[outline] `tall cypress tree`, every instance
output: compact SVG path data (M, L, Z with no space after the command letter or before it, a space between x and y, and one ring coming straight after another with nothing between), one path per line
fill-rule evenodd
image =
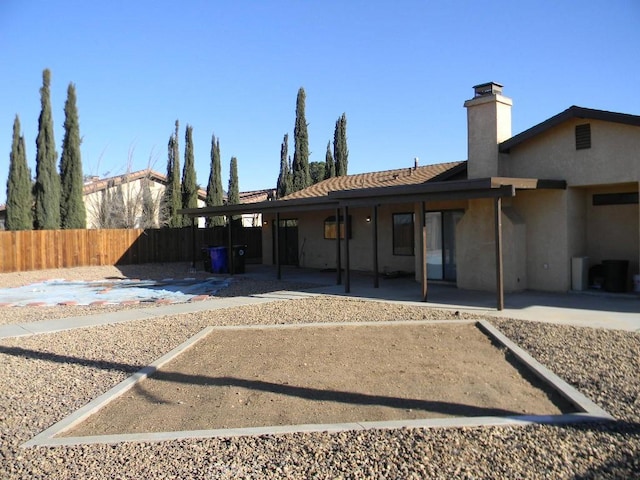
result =
M209 206L218 206L223 205L223 193L221 175L220 142L212 133L211 150L211 163L210 174L207 188L206 205ZM225 224L225 220L223 216L216 216L214 217L207 218L207 227L221 226Z
M341 117L337 120L334 135L334 153L336 169L336 176L342 176L347 175L348 165L348 153L346 131L346 126L347 122L345 113L343 113Z
M182 185L182 208L197 208L198 191L195 168L194 161L192 126L187 124L185 135L185 161L183 170ZM191 219L187 216L183 216L183 225L187 226L191 225Z
M236 157L232 157L230 163L230 172L228 188L227 204L239 204L240 202L239 192L238 169L237 161ZM242 218L239 216L233 216L232 218L233 222L238 222Z
M280 167L280 171L277 183L276 192L277 198L282 198L292 192L291 177L291 173L289 169L288 156L288 134L285 134L281 146Z
M240 203L239 192L238 170L237 159L236 157L232 157L230 163L230 175L229 180L228 191L227 204L231 205Z
M312 185L309 168L309 158L308 133L305 112L305 107L306 95L304 89L301 87L298 92L296 104L296 120L294 130L294 155L292 169L292 173L293 191L298 191Z
M331 143L329 140L327 147L325 158L325 170L324 179L327 179L336 176L335 162L334 161L331 150Z
M51 74L48 68L43 73L43 85L40 90L41 100L41 111L38 124L39 128L36 144L36 180L34 188L35 202L35 229L60 229L60 205L61 191L60 178L56 168L56 156L50 96L50 84Z
M175 121L175 132L171 135L168 144L167 181L163 198L163 206L162 210L163 216L163 224L169 227L173 228L182 226L182 215L178 215L177 211L182 207L180 180L179 148L178 143L179 120Z
M75 85L70 82L67 92L67 99L65 105L65 117L64 128L65 132L60 163L61 195L60 211L61 219L61 228L66 229L86 229L86 211L83 199L83 178L80 145L79 119L77 110Z
M31 230L33 226L32 200L30 172L27 163L24 137L20 133L20 123L18 115L16 115L13 127L13 134L6 194L7 195L6 212L6 221L5 226L7 230Z
M151 189L151 178L147 175L142 180L142 208L141 223L140 227L144 229L155 228L157 227L156 215L157 211L156 205Z

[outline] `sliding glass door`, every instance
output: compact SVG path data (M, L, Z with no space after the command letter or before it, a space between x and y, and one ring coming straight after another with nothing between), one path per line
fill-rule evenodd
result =
M427 278L431 280L456 281L456 260L455 237L455 229L457 222L463 217L464 211L451 211L446 211L426 212L425 217L425 223L427 230Z

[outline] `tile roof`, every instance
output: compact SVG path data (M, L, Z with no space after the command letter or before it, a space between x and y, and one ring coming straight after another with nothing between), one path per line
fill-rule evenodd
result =
M289 200L305 198L323 197L332 191L343 191L369 188L420 184L432 180L449 171L466 163L462 161L430 165L358 174L330 178L282 198L282 200Z

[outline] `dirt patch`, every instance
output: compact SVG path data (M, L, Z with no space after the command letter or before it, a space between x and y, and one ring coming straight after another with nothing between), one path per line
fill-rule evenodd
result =
M563 413L570 409L523 377L522 371L506 360L504 352L473 324L429 324L322 326L306 326L215 330L184 353L67 434L73 436L285 425L395 420L459 416L469 416L541 414L550 415Z

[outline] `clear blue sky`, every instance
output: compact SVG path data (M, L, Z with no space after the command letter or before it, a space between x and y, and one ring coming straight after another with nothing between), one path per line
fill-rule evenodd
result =
M205 187L209 176L211 133L221 142L223 186L227 187L230 157L237 156L241 191L275 187L279 170L280 146L285 132L290 136L289 150L292 155L296 95L299 87L305 87L311 161L322 161L338 117L345 111L348 121L349 174L410 166L416 156L424 164L466 160L466 113L462 103L473 95L472 85L492 81L504 84L504 94L513 99L513 134L517 133L573 105L640 115L640 0L430 1L322 0L205 1L119 0L97 2L82 0L1 0L0 5L0 203L4 203L14 115L20 115L29 164L35 177L35 145L43 68L52 70L52 106L58 156L63 139L64 105L69 81L76 84L82 144L84 174L114 175L151 166L162 173L166 171L167 143L176 119L180 119L181 162L184 158L184 125L193 125L198 184Z

